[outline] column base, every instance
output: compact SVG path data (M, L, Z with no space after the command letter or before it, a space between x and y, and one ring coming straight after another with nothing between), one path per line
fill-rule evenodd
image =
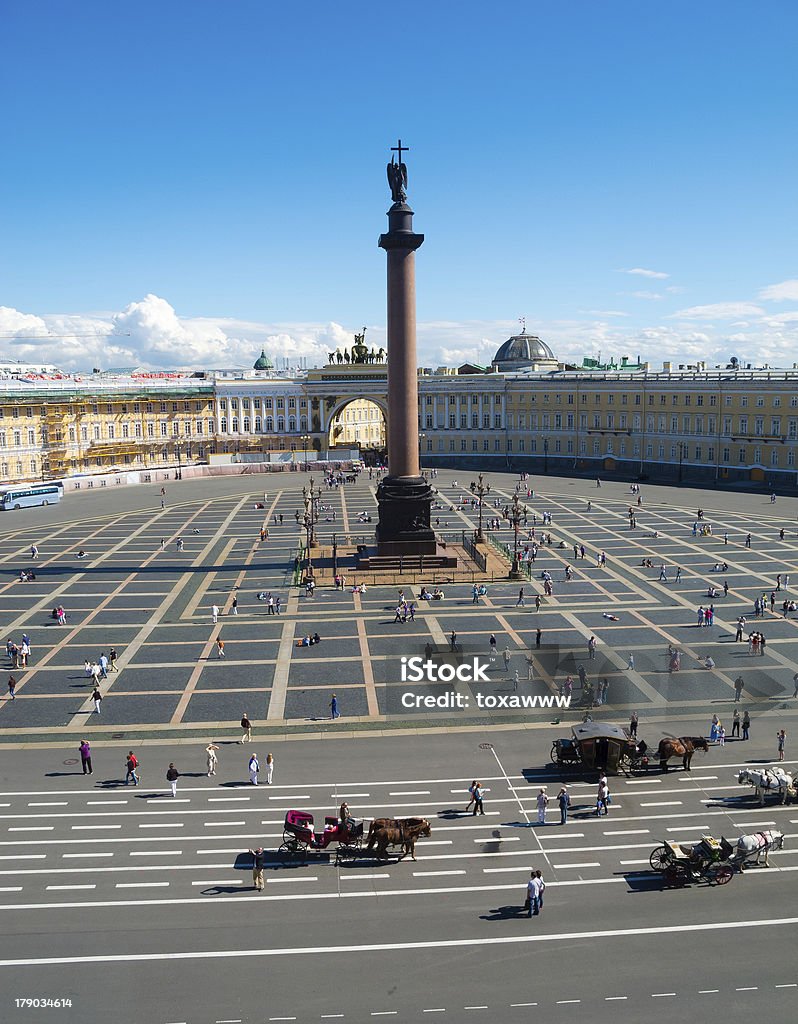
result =
M377 493L379 520L376 530L379 555L399 556L404 555L435 555L437 550L435 534L430 524L432 497L432 489L424 477L386 477L381 481Z

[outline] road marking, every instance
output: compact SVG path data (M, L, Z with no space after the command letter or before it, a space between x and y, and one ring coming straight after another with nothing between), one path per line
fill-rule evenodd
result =
M431 795L431 791L427 790L420 790L418 791L389 791L388 796L395 796L393 797L404 796Z
M699 990L699 994L715 994L719 993L719 989L714 989L710 990Z
M536 1002L526 1002L522 1003L510 1004L510 1008L534 1007L538 1005Z
M595 867L599 867L601 862L585 862L587 863L563 864L552 864L555 869L578 868Z
M244 880L236 879L238 880L228 880L205 881L201 882L194 881L190 884L195 887L200 886L208 887L221 886L236 886L244 884Z
M428 1008L423 1010L424 1013L429 1013L446 1012L446 1008Z
M122 824L98 824L96 825L74 825L70 826L72 830L87 830L110 829L122 829Z
M83 890L92 890L96 888L96 884L78 884L76 885L65 885L67 886L50 885L46 887L46 891L60 891Z
M140 823L138 828L177 828L184 827L184 823L176 823L156 823L150 824Z
M472 838L472 842L477 843L508 842L520 842L521 838L517 836L511 836L507 837L499 836L493 837Z
M22 886L16 887L0 887L0 892L17 892L22 891Z
M369 880L374 879L381 879L390 877L390 873L378 873L376 874L341 875L341 879L345 881L357 881L363 879Z
M677 994L674 992L667 992L665 993L652 993L650 997L654 998L671 997Z
M145 851L130 851L129 856L154 856L177 855L181 855L183 850L147 850ZM112 854L99 854L102 856L109 856ZM92 856L88 854L85 855L81 854L76 856ZM225 852L223 851L213 851L216 852ZM234 852L242 852L238 850Z
M310 795L291 794L290 798L292 801L299 800L307 800L312 799ZM286 795L278 796L280 795L273 795L268 797L269 800L286 800Z
M678 806L682 805L683 801L665 801L661 802L641 802L641 807L655 807L674 806Z
M246 824L246 820L237 820L235 821L207 822L203 823L205 827L217 827L238 826L242 826Z
M604 997L606 1001L621 1001L628 1000L628 996L616 996L612 997Z
M584 838L585 834L583 833L579 833L563 834L558 831L547 833L537 833L540 839L550 838L555 839L555 838L559 841L565 841L580 838ZM436 827L436 831L440 831L440 828Z
M556 1001L556 1005L578 1004L581 1003L581 999L572 999L570 1000L560 1000Z
M276 884L300 882L314 882L318 881L318 876L294 876L296 877L284 878L270 878L266 880L268 884Z
M369 797L371 793L365 792L355 792L353 793L345 793L331 794L329 798L337 802L337 801L343 799Z
M166 797L166 791L164 791L164 796L153 798L146 801L147 805L154 804L156 805L163 804ZM169 804L190 803L190 798L178 798L174 797L169 800Z
M626 785L640 785L657 784L661 784L662 780L660 779L655 779L624 780Z
M685 775L678 777L678 782L690 782L713 781L718 779L718 776L698 776ZM718 991L716 990L706 990L709 991Z
M121 805L127 805L128 800L124 799L125 800L88 800L86 805L98 805L102 806Z
M759 986L751 986L749 987L739 987L735 989L736 992L753 991L757 991Z
M34 859L46 859L46 854L26 854L22 856L16 855L1 855L0 860L24 861ZM87 854L84 856L96 856L93 854Z
M487 1010L489 1006L485 1005L475 1005L473 1006L464 1006L463 1009L466 1010Z
M50 831L54 830L55 826L20 826L16 827L9 827L8 832L25 832L46 831Z
M95 859L100 857L104 857L106 858L115 856L113 852L95 852L91 853L65 853L61 855L65 859L71 858L74 859L78 858L85 859Z
M685 825L676 827L670 827L666 828L666 832L672 833L677 832L681 833L685 832L688 827L691 829L698 831L703 830L709 830L711 826L703 824L692 824L689 826Z
M757 821L755 822L738 822L734 823L734 827L739 828L769 826L774 826L778 823L774 821Z
M646 829L641 829L637 830L628 830L606 831L602 832L606 836L612 836L616 835L621 836L627 835L650 834L650 830Z
M248 802L251 798L248 796L241 796L237 797L209 797L207 802L228 802L235 801L242 802L240 801Z
M115 888L137 888L160 887L167 887L171 884L167 881L154 881L150 882L116 883Z
M787 983L785 984L778 984L773 987L777 988L794 988L798 987L798 983Z
M62 806L68 806L68 801L56 801L54 802L28 802L27 806L32 807Z
M399 1011L372 1011L371 1016L393 1015L397 1015ZM426 1010L423 1012L431 1012Z
M623 866L633 866L649 864L650 862L648 858L643 859L633 860L620 860L619 863Z
M449 871L429 871L425 872L413 871L413 877L433 877L453 875L461 875L466 874L466 870L451 870Z

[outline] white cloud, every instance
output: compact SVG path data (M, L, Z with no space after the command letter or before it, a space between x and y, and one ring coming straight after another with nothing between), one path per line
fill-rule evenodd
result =
M791 279L772 285L766 287L759 292L759 298L768 301L787 301L798 300L798 279Z
M651 279L666 279L670 277L668 273L642 268L632 268L619 271L628 274L642 276Z
M627 312L614 310L585 310L580 312L586 313L590 315L602 317L628 317L631 315Z
M733 320L741 318L760 315L765 312L759 307L749 302L724 302L704 305L693 306L670 315L674 319L728 319Z
M634 297L647 300L653 300L657 301L663 298L661 294L654 292L643 290L630 293Z

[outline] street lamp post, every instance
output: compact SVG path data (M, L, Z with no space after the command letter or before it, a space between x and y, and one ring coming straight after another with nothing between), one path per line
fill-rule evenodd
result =
M514 532L513 558L509 578L515 580L523 579L524 575L520 569L518 547L519 549L519 527L523 519L524 514L520 506L520 500L517 492L513 496L510 518L510 522Z
M476 543L484 543L484 537L482 528L483 516L483 499L490 491L490 486L483 483L483 474L480 473L477 482L472 482L470 486L470 490L478 499L478 528L475 539Z
M309 434L304 434L300 437L303 444L304 454L304 462L305 470L307 473L308 457L308 450L311 438Z
M419 471L421 472L422 476L426 477L421 467L422 452L423 442L426 437L426 433L419 433Z

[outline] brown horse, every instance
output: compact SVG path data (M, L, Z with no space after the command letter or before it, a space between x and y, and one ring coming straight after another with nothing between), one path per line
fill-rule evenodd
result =
M404 826L379 829L369 841L368 848L371 849L372 843L376 842L377 852L377 857L384 860L388 859L387 847L401 845L402 851L399 856L400 861L409 853L413 861L417 860L414 852L416 840L421 837L431 835L431 825L427 819L418 819L420 824L410 827Z
M681 737L679 738L665 738L660 741L657 752L660 763L660 767L664 772L668 772L668 759L681 756L684 770L689 772L691 768L691 760L696 750L708 751L708 743L704 737Z
M385 818L375 818L370 824L367 836L367 849L372 849L378 832L384 829L412 829L424 823L426 819L418 818L407 818L403 819Z

